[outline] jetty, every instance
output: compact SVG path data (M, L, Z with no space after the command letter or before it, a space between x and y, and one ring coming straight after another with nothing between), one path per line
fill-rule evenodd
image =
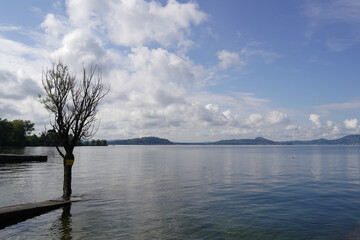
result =
M10 154L0 154L0 164L3 163L12 163L31 162L46 162L47 160L47 156L41 155L28 155Z
M60 199L58 200L51 200L40 202L21 204L12 206L0 207L0 230L6 227L34 217L62 207L68 206L73 202L79 201L82 199L74 197L67 200Z

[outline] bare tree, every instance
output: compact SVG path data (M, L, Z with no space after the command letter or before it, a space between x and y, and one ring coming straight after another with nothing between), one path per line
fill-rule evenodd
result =
M63 153L59 147L56 147L59 153L63 158L64 169L63 198L69 198L72 192L71 187L72 167L75 157L73 151L78 142L82 140L91 138L97 130L95 125L96 121L96 116L99 104L105 95L108 93L109 89L104 89L101 71L96 67L91 67L88 69L83 68L82 81L76 82L76 75L70 73L68 67L60 60L57 62L53 62L51 67L43 71L42 78L42 84L45 91L45 95L40 97L40 101L43 105L54 117L50 122L58 137L66 153Z

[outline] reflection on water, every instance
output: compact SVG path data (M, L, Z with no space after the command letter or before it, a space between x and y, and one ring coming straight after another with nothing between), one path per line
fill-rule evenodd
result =
M71 221L71 212L70 214L71 209L71 205L69 205L63 207L61 216L54 222L50 229L50 236L52 239L71 240L72 240L72 236L71 234L72 230Z
M23 239L185 239L344 239L349 236L358 236L360 217L360 151L358 147L340 146L123 146L113 147L76 147L76 158L73 170L73 191L75 195L82 195L85 200L72 204L71 208L55 211L7 228L0 232L0 239L6 239L10 237ZM0 166L0 191L3 193L0 202L3 206L16 201L23 202L50 199L60 197L62 189L62 168L61 159L57 157L55 148L26 148L24 152L36 154L49 154L49 161L45 163L37 163Z

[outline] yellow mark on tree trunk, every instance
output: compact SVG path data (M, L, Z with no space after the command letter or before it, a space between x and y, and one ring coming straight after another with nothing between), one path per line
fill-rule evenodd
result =
M65 165L69 166L73 165L74 161L73 159L65 159Z

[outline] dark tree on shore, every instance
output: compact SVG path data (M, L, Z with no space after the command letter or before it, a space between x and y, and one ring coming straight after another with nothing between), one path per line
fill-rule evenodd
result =
M71 188L72 166L75 158L73 152L74 148L81 139L89 139L96 133L96 116L99 104L105 95L108 93L109 89L104 89L101 72L98 68L94 67L87 69L83 68L82 77L81 81L77 81L75 75L70 73L68 67L60 60L57 62L53 62L51 67L43 71L42 80L43 87L45 91L45 95L40 97L40 101L43 105L54 117L50 122L61 144L65 151L65 153L57 146L57 150L63 158L64 171L63 198L69 198L72 192Z
M34 131L34 123L33 123L28 120L22 120L16 119L18 120L9 121L6 119L1 119L0 117L0 147L6 147L10 146L21 147L25 146L27 143L27 137L30 136L31 132Z

